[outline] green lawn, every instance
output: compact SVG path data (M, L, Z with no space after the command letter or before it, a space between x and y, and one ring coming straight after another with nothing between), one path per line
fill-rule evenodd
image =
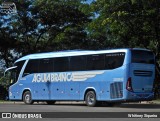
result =
M156 103L160 103L160 99L155 99L157 100L150 101Z
M4 100L0 100L0 102L4 102Z
M6 102L10 102L12 101L0 100L0 103Z

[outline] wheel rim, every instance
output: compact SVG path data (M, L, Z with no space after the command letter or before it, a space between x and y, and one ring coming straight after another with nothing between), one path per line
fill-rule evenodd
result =
M91 105L95 102L95 100L94 95L90 94L87 99L88 104Z
M28 93L25 97L25 101L26 103L30 103L31 99L31 97Z

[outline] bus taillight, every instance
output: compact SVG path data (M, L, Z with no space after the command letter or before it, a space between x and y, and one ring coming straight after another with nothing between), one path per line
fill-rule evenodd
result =
M130 76L127 81L126 88L128 91L133 91L132 86L132 81Z

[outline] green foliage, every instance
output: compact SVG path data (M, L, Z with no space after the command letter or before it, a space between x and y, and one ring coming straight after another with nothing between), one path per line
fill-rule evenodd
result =
M27 54L39 52L51 51L69 49L87 48L87 44L85 42L87 39L86 25L90 20L90 14L82 12L87 10L87 4L83 3L84 0L46 0L35 0L37 1L29 0L24 1L20 0L17 1L13 0L9 1L14 2L16 5L18 13L13 15L8 15L0 13L0 51L1 58L6 62L6 67L8 67L18 58Z
M160 56L159 49L160 39L159 34L160 36L160 1L158 0L144 1L146 0L96 0L96 2L93 2L91 6L93 11L96 12L98 17L93 20L89 25L90 37L99 39L103 36L104 37L102 41L105 45L103 46L109 48L120 47L137 47L148 48L154 51L158 57Z
M1 77L0 78L0 85L4 86L5 88L8 84L5 77L3 76Z
M39 15L37 16L40 21L42 26L44 26L45 31L47 31L49 42L46 43L46 44L51 47L48 47L47 51L60 50L66 49L70 49L83 48L83 40L84 42L86 38L85 25L85 24L89 22L89 16L83 13L80 9L81 3L80 1L71 0L65 1L67 0L53 1L55 2L48 0L46 3L46 0L42 0L34 3L36 7L35 8L39 13Z
M92 4L87 4L86 0L24 0L12 0L16 5L18 12L17 14L7 15L0 13L0 59L4 60L7 68L18 58L27 54L40 52L51 51L63 50L68 49L101 49L110 48L137 47L148 48L154 51L159 59L160 55L160 0L152 0L148 1L144 0L93 0Z
M9 84L9 76L7 77L8 76L4 76L4 70L0 70L0 86L3 86L4 88L8 88L7 87Z

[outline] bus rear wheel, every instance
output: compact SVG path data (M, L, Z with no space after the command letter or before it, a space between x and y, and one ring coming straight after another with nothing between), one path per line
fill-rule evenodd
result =
M87 106L93 107L96 106L97 101L96 100L96 95L94 91L88 91L85 96L85 101Z
M24 92L23 96L23 100L25 104L33 104L32 96L31 95L30 91L25 91L27 92Z

